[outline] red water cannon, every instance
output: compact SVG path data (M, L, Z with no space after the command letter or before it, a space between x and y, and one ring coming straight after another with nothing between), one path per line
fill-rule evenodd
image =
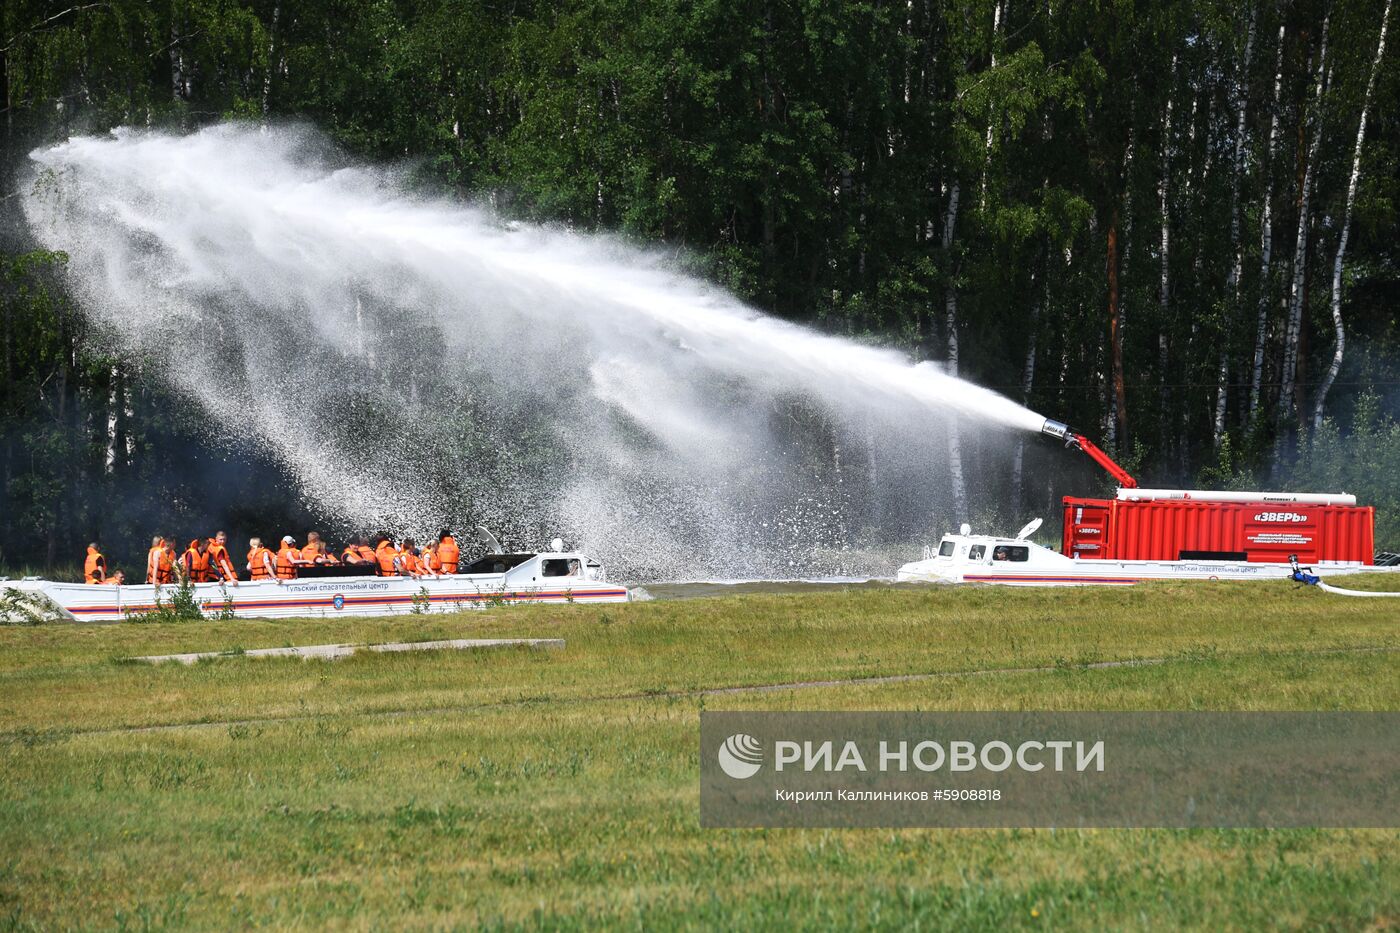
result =
M1086 437L1075 433L1064 423L1046 419L1040 433L1065 441L1067 446L1080 449L1105 470L1124 488L1137 488L1138 482L1101 449Z

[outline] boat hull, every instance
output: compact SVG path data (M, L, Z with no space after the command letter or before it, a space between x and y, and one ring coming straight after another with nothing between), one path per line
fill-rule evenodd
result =
M1022 571L995 569L979 566L960 566L938 565L933 561L919 561L901 567L896 578L898 582L1054 587L1073 586L1127 586L1145 582L1176 580L1209 582L1227 580L1282 580L1291 578L1291 569L1288 565L1238 562L1209 562L1105 561L1077 560L1070 567ZM1354 564L1323 564L1316 565L1315 570L1336 574L1397 572L1397 568Z
M901 567L896 577L900 582L973 583L1018 586L1124 586L1150 581L1173 580L1196 580L1200 581L1286 579L1291 572L1286 565L1250 564L1241 562L1201 563L1138 561L1095 561L1081 560L1075 562L1078 566L1051 569L1018 571L966 566L958 567L922 566L933 562L918 562Z
M484 577L456 576L417 580L402 578L357 577L279 581L241 582L236 586L194 584L194 596L206 617L259 618L331 618L349 616L376 616L412 613L441 613L512 605L628 602L631 593L621 585L582 579L551 581L511 582L496 574ZM108 586L44 581L5 582L0 587L45 597L60 612L75 621L111 622L137 618L156 609L158 600L168 604L178 587L145 585Z

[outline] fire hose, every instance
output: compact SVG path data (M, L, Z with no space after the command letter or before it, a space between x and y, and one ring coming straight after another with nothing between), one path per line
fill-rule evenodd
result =
M1321 590L1338 595L1357 597L1400 597L1400 591L1385 592L1379 591L1361 591L1332 586L1324 582L1314 573L1307 572L1313 568L1303 568L1299 565L1296 555L1290 555L1290 562L1292 569L1291 579L1306 585L1316 586Z

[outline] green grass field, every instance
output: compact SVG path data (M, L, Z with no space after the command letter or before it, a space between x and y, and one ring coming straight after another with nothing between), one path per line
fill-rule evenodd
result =
M923 831L701 830L698 818L698 714L701 709L1400 709L1400 607L1388 600L1347 599L1274 584L1162 584L1125 590L871 589L792 595L753 595L604 607L512 608L460 615L358 620L0 628L0 925L18 928L239 926L336 927L828 927L991 929L1004 927L1393 929L1400 924L1400 831ZM565 637L566 649L371 655L333 662L226 658L190 667L124 663L128 655L350 641L364 642L474 636ZM714 694L716 688L898 675L934 675L915 680ZM1107 668L1088 665L1129 658L1155 663Z

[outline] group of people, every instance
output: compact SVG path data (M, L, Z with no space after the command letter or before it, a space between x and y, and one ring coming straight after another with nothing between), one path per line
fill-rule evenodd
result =
M388 535L377 535L373 548L366 537L353 538L338 556L315 531L308 532L306 544L300 548L292 535L283 536L275 553L257 537L251 537L244 567L251 581L274 580L280 582L296 579L302 567L343 565L362 568L366 575L413 577L419 579L458 573L461 552L451 531L443 530L437 539L420 548L411 537L397 542ZM154 535L146 560L145 583L163 585L177 582L238 584L241 576L230 553L226 533L220 530L213 538L194 538L183 552L178 554L169 535ZM127 581L121 569L108 572L107 561L98 542L88 544L83 576L87 584L121 585Z

